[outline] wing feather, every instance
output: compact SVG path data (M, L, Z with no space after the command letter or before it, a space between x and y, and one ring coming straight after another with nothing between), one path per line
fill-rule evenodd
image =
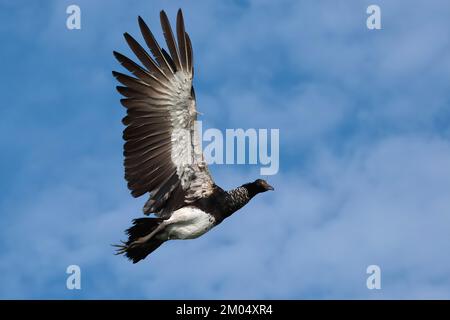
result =
M157 64L135 39L130 35L128 33L124 33L124 37L130 47L136 56L147 69L147 70L151 71L154 75L157 75L162 76L168 80L169 80L167 77Z
M165 12L161 10L160 14L161 28L162 26L164 36L171 56L177 70L182 71L183 71L178 47L175 41L171 26L168 18Z
M162 217L168 217L176 209L211 193L214 183L203 158L195 122L197 115L194 91L192 86L193 72L193 58L191 41L185 30L183 16L181 10L177 14L176 43L167 15L162 11L160 15L161 24L169 53L160 47L150 30L141 17L137 18L144 39L151 52L152 56L128 33L124 34L125 39L142 66L120 53L114 51L114 55L121 65L130 72L133 76L113 71L113 75L121 85L117 86L118 92L125 97L119 100L128 112L121 122L127 127L123 130L125 178L134 198L150 192L150 198L144 206L144 214L154 213Z
M188 64L190 73L193 78L194 75L194 68L193 51L191 41L189 36L188 33L185 33L186 43L187 50L188 56Z
M165 82L161 81L149 72L133 61L118 52L114 51L113 53L117 60L129 71L138 78L147 83L151 85L157 86L158 84L170 90L171 89Z
M159 65L164 71L166 75L173 74L176 72L172 69L163 54L159 45L144 20L139 16L138 19L139 26L145 42L154 56Z
M183 15L181 9L178 10L177 19L177 27L176 25L177 32L178 46L179 44L180 61L184 71L189 72L190 70L188 63L188 57L187 46L186 42L184 20Z

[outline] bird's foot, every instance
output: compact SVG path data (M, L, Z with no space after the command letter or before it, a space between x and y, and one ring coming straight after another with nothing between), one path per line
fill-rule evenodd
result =
M123 244L113 244L112 246L117 248L116 251L115 255L117 255L124 254L127 250L129 247L126 242L122 241L120 242Z

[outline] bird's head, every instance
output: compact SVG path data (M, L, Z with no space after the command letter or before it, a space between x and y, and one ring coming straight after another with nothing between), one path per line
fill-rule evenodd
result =
M275 189L264 180L262 179L257 179L252 183L257 193L260 193L265 192L270 190L272 191Z

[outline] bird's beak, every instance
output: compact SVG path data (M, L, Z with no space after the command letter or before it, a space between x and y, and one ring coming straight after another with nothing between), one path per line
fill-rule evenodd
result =
M273 191L274 189L270 184L269 186L268 184L267 189Z

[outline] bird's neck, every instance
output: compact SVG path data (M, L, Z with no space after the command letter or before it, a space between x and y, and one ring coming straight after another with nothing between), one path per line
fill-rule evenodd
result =
M232 214L247 204L256 194L248 184L246 184L231 190L227 192L228 201L227 202L226 215L228 216Z

